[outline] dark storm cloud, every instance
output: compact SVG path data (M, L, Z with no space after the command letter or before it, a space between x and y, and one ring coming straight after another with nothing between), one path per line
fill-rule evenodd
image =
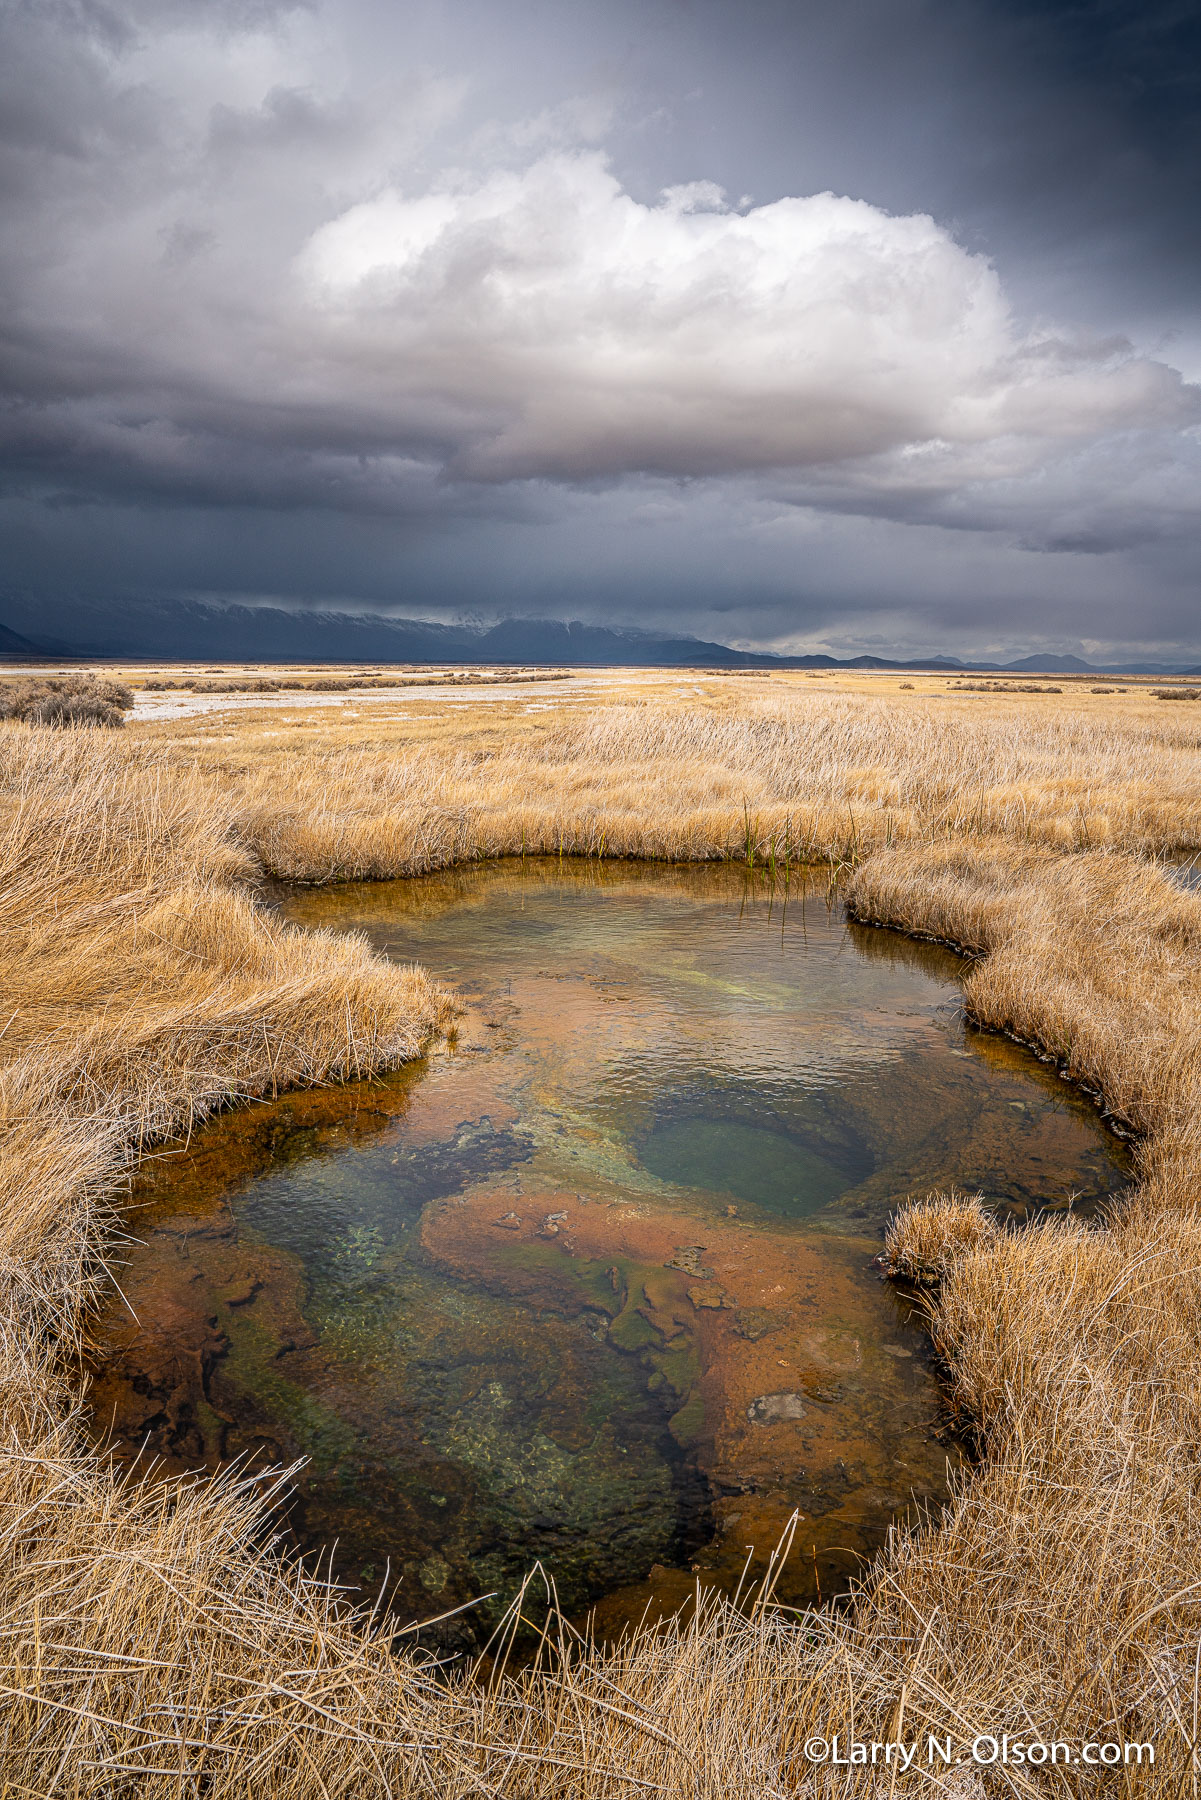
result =
M26 595L159 590L418 608L582 612L793 643L856 628L919 649L918 636L976 635L1196 644L1180 613L1197 544L1197 388L1189 385L1190 206L1197 197L1197 18L1182 9L878 2L838 8L680 0L562 9L522 0L395 8L368 0L280 5L113 3L11 8L0 80L3 531L12 586Z
M1201 208L1201 10L1190 0L1146 0L1146 4L1045 4L1043 0L1010 0L994 10L1008 44L1007 73L1014 82L1024 68L1034 73L1033 131L1028 140L1019 135L1008 182L999 195L1012 209L1015 198L1037 211L1044 241L1054 234L1082 250L1090 265L1080 273L1161 314L1182 301L1195 320L1201 241L1190 225Z
M694 96L690 104L682 79L669 134L679 158L663 179L698 167L736 191L805 192L826 187L862 195L894 211L927 210L953 226L966 247L987 249L1030 302L1070 297L1074 317L1143 316L1166 320L1180 307L1195 322L1201 237L1191 225L1201 207L1201 11L1192 0L1093 0L1056 4L1054 0L854 0L837 7L797 6L793 0L749 0L735 10L720 0L685 0L675 11ZM655 75L663 80L669 59L661 53Z

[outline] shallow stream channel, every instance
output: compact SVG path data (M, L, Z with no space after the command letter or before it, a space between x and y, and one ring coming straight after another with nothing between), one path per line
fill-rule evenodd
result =
M938 1504L957 1458L920 1314L874 1268L886 1220L907 1197L950 1185L976 1192L1015 1224L1046 1210L1093 1209L1129 1178L1124 1153L1091 1106L1023 1049L964 1025L959 982L965 964L948 950L849 922L822 876L781 888L739 869L525 861L397 882L282 891L277 904L297 924L360 932L392 959L417 962L457 989L465 1008L458 1040L394 1074L239 1107L147 1160L134 1187L130 1250L96 1334L92 1403L101 1440L168 1472L305 1461L286 1513L286 1533L305 1551L329 1546L334 1573L371 1598L384 1580L403 1619L424 1620L493 1595L432 1629L426 1641L462 1651L481 1646L531 1564L541 1561L565 1611L612 1635L645 1609L681 1603L699 1580L733 1591L752 1545L757 1573L794 1509L802 1522L777 1596L790 1605L841 1592L897 1520Z

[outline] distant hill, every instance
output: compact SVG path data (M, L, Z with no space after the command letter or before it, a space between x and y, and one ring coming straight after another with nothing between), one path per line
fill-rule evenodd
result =
M57 609L54 634L42 631L42 643L49 654L191 661L513 663L564 666L835 667L835 659L824 656L789 658L744 651L696 638L573 622L512 618L484 628L378 615L184 602L165 607L137 600L104 608L74 604Z
M506 663L564 666L912 670L957 674L972 671L1023 674L1198 674L1201 670L1160 663L1093 665L1072 655L1034 654L1004 664L939 656L921 659L891 659L868 655L842 660L823 654L794 656L739 650L717 642L634 629L531 618L512 618L484 627L329 610L293 611L273 607L223 606L197 601L161 603L135 599L107 605L65 601L52 610L14 601L5 608L9 616L36 626L39 642L0 624L0 655L150 659L169 661L491 664Z
M572 666L598 665L749 666L776 661L697 639L554 621L510 619L485 629L366 614L237 606L219 607L193 601L156 608L141 602L101 609L78 606L62 609L54 636L42 638L50 653L174 660L486 663L541 663Z
M16 656L23 658L44 655L45 651L38 645L0 623L0 657Z

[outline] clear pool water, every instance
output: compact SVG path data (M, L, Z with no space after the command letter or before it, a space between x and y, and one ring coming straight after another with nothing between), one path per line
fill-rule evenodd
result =
M329 1546L342 1577L372 1590L386 1577L400 1613L422 1619L495 1594L433 1631L447 1645L479 1644L530 1563L541 1560L566 1607L612 1632L651 1603L674 1604L700 1579L732 1588L748 1555L761 1562L794 1509L802 1517L785 1600L837 1592L914 1504L937 1504L956 1456L920 1323L872 1267L887 1216L908 1195L951 1184L982 1192L1006 1218L1097 1202L1124 1182L1122 1152L1087 1104L1020 1048L964 1027L953 954L849 923L818 881L781 893L737 870L529 862L408 881L283 893L282 910L301 924L359 931L396 960L416 960L458 988L466 1007L459 1042L392 1076L238 1109L151 1160L138 1185L137 1246L101 1325L94 1394L97 1421L128 1457L142 1445L168 1470L304 1458L287 1527L301 1547Z

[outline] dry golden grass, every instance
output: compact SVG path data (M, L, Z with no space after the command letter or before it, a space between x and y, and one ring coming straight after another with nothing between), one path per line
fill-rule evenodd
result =
M131 1487L85 1452L70 1362L112 1223L123 1168L145 1140L187 1127L218 1104L300 1082L340 1078L410 1056L451 1017L448 998L416 971L389 967L352 939L295 932L261 909L241 886L252 868L206 783L146 769L84 731L64 734L13 727L0 738L0 849L6 876L0 906L0 1294L0 1706L3 1780L9 1793L124 1792L122 1769L188 1762L186 1718L199 1709L211 1738L240 1744L224 1762L252 1769L258 1750L233 1716L244 1702L247 1669L290 1667L330 1628L357 1661L367 1653L329 1618L330 1597L247 1548L261 1530L261 1504L248 1489ZM194 1697L176 1708L170 1671ZM262 1664L252 1650L257 1636L275 1648Z
M859 915L956 941L985 954L966 980L966 1001L976 1019L1029 1040L1139 1132L1140 1184L1105 1231L1058 1223L981 1242L972 1207L921 1208L895 1225L889 1250L902 1268L926 1262L934 1238L946 1271L932 1321L960 1403L976 1426L985 1459L937 1532L904 1540L889 1572L920 1616L937 1621L926 1646L955 1695L993 1689L999 1714L1107 1718L1115 1735L1155 1737L1182 1752L1196 1737L1196 1671L1201 1635L1201 1145L1197 1127L1201 1087L1201 904L1154 869L1101 853L1067 858L995 845L941 846L879 856L852 877L848 899Z
M164 755L211 772L237 804L245 841L268 868L291 880L398 876L469 858L526 852L697 859L747 854L748 841L760 862L813 857L852 860L894 842L993 833L1058 849L1116 848L1141 853L1201 843L1201 731L1171 709L1148 716L1145 702L1121 712L991 696L891 699L833 694L814 686L764 694L752 682L731 694L731 686L594 707L473 707L451 715L434 706L408 720L307 721L286 732L260 717L233 722L234 736L198 733L186 742L149 738Z
M923 1200L910 1199L888 1227L881 1261L893 1278L919 1284L941 1284L973 1251L994 1249L1001 1235L1000 1226L987 1210L981 1195L968 1196L953 1191L929 1193Z
M811 1734L1155 1740L1157 1768L992 1771L983 1789L954 1771L948 1793L1193 1792L1201 1618L1201 904L1130 854L1201 842L1196 732L1182 707L1151 716L1147 701L830 693L817 683L763 699L750 681L655 704L541 712L512 708L339 728L309 721L283 749L260 714L229 736L134 726L115 742L8 726L0 735L0 980L0 1391L0 1793L160 1799L399 1795L605 1800L892 1794L892 1776L808 1767L799 1748ZM940 1521L898 1532L849 1613L792 1620L761 1604L747 1616L711 1601L686 1620L601 1653L555 1626L539 1667L477 1683L440 1680L274 1552L253 1483L130 1484L85 1449L72 1356L124 1167L141 1143L235 1097L372 1068L410 1054L448 1019L447 1000L417 973L388 968L355 942L291 932L259 907L245 884L260 867L309 879L402 872L524 847L528 850L792 860L805 853L847 865L848 900L860 916L963 944L980 955L965 985L974 1016L1036 1044L1140 1134L1141 1187L1105 1231L1064 1223L999 1234L964 1200L932 1201L899 1219L888 1246L899 1268L938 1275L931 1322L984 1457Z

